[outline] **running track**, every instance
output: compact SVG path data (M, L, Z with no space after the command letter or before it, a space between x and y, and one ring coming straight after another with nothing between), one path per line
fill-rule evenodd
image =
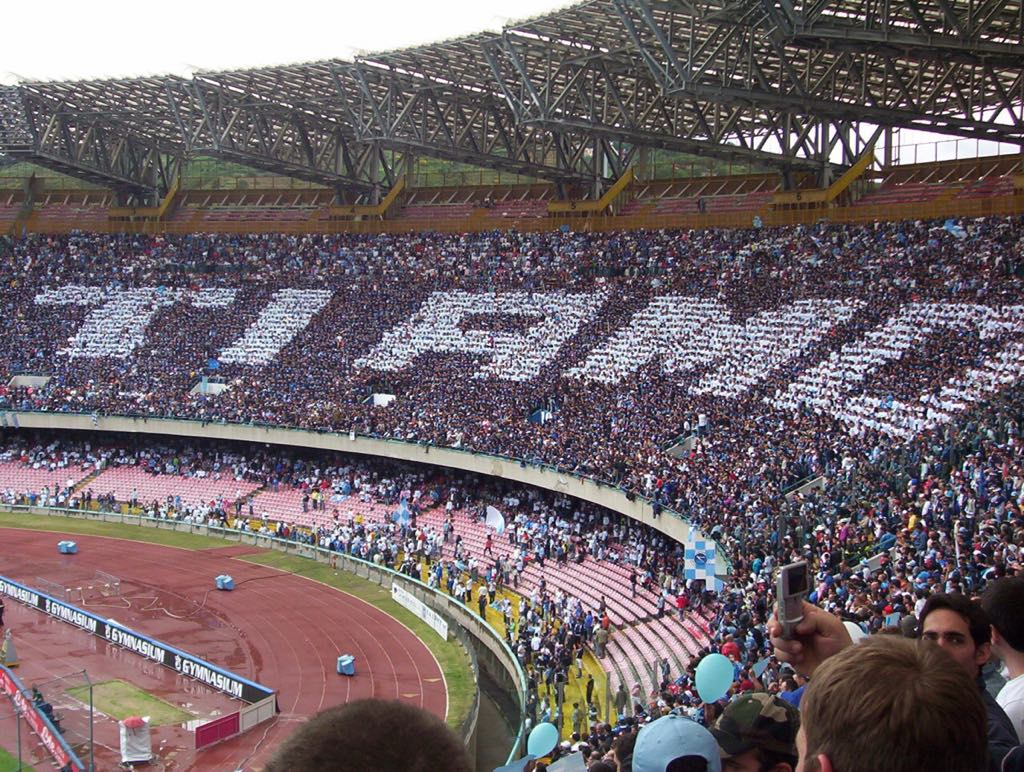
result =
M200 604L224 621L236 639L229 647L237 654L228 662L218 658L214 641L191 647L189 638L174 634L175 621L171 617L130 622L137 629L278 691L280 716L242 736L200 752L190 764L179 756L177 770L259 769L276 746L295 729L302 718L330 706L365 697L397 699L418 705L443 718L447 710L446 686L439 665L429 649L405 626L366 602L315 581L239 559L237 555L264 552L253 548L234 546L204 550L189 550L110 538L33 532L21 529L0 529L0 539L6 556L21 556L35 564L62 559L55 547L60 538L73 538L81 550L73 559L77 568L110 572L125 580L159 589ZM357 675L354 679L335 674L336 657L343 652L356 655ZM210 592L216 575L229 573L237 584L234 592ZM8 568L11 577L31 584L33 577ZM235 661L240 647L243 661Z

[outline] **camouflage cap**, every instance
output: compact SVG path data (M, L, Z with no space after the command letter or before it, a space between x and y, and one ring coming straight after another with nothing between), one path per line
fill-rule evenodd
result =
M771 752L792 756L795 762L797 755L795 743L800 723L799 712L794 706L774 695L762 692L745 694L732 702L727 706L711 731L719 744L724 758L737 756L755 748Z

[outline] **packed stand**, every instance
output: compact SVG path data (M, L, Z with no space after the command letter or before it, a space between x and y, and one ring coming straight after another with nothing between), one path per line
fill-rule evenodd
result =
M4 362L9 372L48 372L55 377L42 389L12 389L3 397L10 408L180 415L206 420L254 421L369 434L501 454L594 476L678 512L718 540L732 560L732 583L716 608L711 647L737 661L737 691L759 683L776 692L800 688L768 655L772 568L798 558L810 558L816 572L813 602L872 631L913 618L935 592L979 593L991 579L1019 570L1022 527L1020 310L1024 226L1019 218L990 218L953 226L924 222L744 231L289 237L34 237L20 242L4 264ZM152 310L145 336L123 359L74 355L87 306L60 300L61 287L183 287L172 305L150 295L136 307ZM671 665L628 690L618 712L642 717L677 708L709 722L714 709L693 692L695 658L679 672ZM315 311L273 355L233 353L227 343L246 339L261 307L299 298ZM423 308L474 335L479 355L423 353L447 342L413 336ZM672 346L689 328L666 294L696 299L689 310L718 348L742 341L742 357ZM533 369L514 357L510 336L536 331L537 321L557 350ZM676 550L654 549L636 565L656 583L680 570ZM187 394L213 361L231 389L215 398ZM504 297L508 305L489 315L458 291ZM633 351L616 334L633 320L643 345ZM664 452L677 438L693 435L692 450L676 455ZM799 482L821 476L824 490L792 493ZM397 395L388 407L374 407L368 397L378 391ZM547 423L525 420L540 405L551 411ZM559 312L583 292L579 314ZM339 289L319 306L325 284Z

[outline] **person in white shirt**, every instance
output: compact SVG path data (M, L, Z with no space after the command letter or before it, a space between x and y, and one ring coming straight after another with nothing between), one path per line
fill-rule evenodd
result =
M1011 720L1020 741L1024 743L1024 576L1003 577L990 584L982 598L982 604L990 618L992 630L992 652L1002 661L1007 682L995 699Z

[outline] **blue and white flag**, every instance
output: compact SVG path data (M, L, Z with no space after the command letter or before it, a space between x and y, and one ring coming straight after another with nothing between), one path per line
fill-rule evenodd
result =
M503 534L505 529L505 519L501 512L493 506L486 506L486 514L485 525L494 529L499 534Z
M707 539L696 528L691 528L684 549L684 575L687 580L701 579L706 581L709 587L713 586L716 570L716 553L717 545L713 540Z
M966 239L968 235L966 231L963 227L956 223L954 219L950 218L945 221L943 228L950 234L959 239Z
M404 525L409 523L411 519L411 514L407 502L403 499L398 510L393 514L392 519L395 523Z

